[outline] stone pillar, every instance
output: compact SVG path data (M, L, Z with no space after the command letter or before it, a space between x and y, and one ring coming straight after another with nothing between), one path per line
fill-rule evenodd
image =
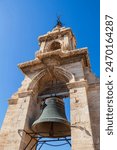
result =
M71 116L71 134L72 146L72 150L94 150L94 146L92 134L91 125L89 110L87 95L87 83L84 81L80 81L82 82L76 82L69 84L70 92L70 98Z
M4 120L2 128L0 134L0 150L24 150L24 149L28 143L30 139L30 136L27 134L26 134L23 132L18 133L18 130L24 130L28 132L31 132L30 127L32 123L33 120L35 120L35 116L37 115L35 112L35 108L37 108L33 105L35 105L34 96L32 101L32 96L28 93L24 94L25 95L20 94L20 95L17 101L17 103L14 99L11 99L9 102L9 106ZM31 144L28 147L29 149L35 144L36 140L32 140ZM36 114L34 117L33 114ZM15 101L15 103L13 102Z

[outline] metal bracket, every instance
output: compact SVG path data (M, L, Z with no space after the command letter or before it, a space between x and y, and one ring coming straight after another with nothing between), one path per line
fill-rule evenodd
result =
M24 149L25 150L29 150L29 146L33 139L34 141L35 139L35 143L32 145L31 146L30 150L33 150L35 146L35 150L41 150L42 146L45 144L49 146L56 146L54 147L58 146L62 146L68 144L69 144L70 148L71 146L71 142L70 144L71 138L70 137L56 138L52 139L54 138L48 138L40 136L38 133L33 133L35 132L29 133L24 130L20 129L19 128L18 133L22 138L23 134L28 134L26 135L30 136L30 140L29 141ZM52 142L58 142L62 141L66 143L58 144L59 145L56 144L54 145L50 143Z

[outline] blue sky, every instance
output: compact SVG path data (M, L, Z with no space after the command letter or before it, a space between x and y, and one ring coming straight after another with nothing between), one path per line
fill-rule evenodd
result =
M19 88L24 77L20 70L18 69L17 64L21 62L24 62L29 60L34 59L35 52L39 49L37 39L38 35L42 35L51 30L55 26L56 22L56 15L62 15L61 19L65 27L71 27L74 34L75 34L77 42L77 48L88 47L92 71L99 77L100 56L99 51L100 47L99 45L100 43L99 38L100 34L99 9L99 0L41 0L0 0L0 126L1 126L7 107L7 101L11 96ZM64 148L67 149L69 148Z

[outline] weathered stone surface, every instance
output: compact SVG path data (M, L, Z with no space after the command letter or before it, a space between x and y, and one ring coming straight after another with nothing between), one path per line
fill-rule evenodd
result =
M99 113L99 80L92 73L90 68L90 64L87 49L88 48L76 49L76 43L75 38L70 28L60 28L56 27L50 32L43 36L39 37L40 47L40 51L36 52L36 57L34 60L20 64L19 63L19 68L21 69L25 76L21 86L15 94L11 97L9 101L9 105L0 133L0 150L23 150L30 141L30 136L25 132L32 132L31 126L34 121L40 116L40 101L49 95L55 94L62 98L66 97L70 97L70 101L71 111L70 109L71 117L71 130L72 150L99 150ZM37 139L33 139L29 145L27 150L31 148L31 146L35 144L36 140ZM22 130L27 131L22 133Z

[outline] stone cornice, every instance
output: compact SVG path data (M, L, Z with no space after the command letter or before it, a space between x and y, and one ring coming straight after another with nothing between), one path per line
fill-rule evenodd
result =
M85 54L89 54L87 52L87 48L79 48L81 49L70 50L62 51L61 49L54 51L47 52L43 53L37 53L36 57L40 59L43 59L45 57L58 56L61 58L71 57L74 56L78 56L82 54L87 55Z
M67 83L67 85L68 89L72 89L82 87L86 87L87 90L88 86L87 80L82 80L84 81L77 81L69 83Z
M10 105L14 105L17 104L18 98L16 99L12 99L12 98L8 100L8 104Z
M9 105L13 105L17 104L17 102L19 98L23 98L29 96L33 96L34 95L34 91L31 90L27 91L17 92L16 97L14 94L13 97L11 97L8 101Z
M37 59L32 60L22 63L18 64L18 66L20 69L23 68L30 66L32 66L36 64L40 64L42 62L40 60L36 58Z
M34 91L30 90L29 91L25 91L21 92L18 93L19 98L30 96L34 95Z
M71 32L72 35L74 36L72 32L70 28L59 28L61 29L53 30L50 32L49 32L46 34L38 37L39 42L45 41L49 36L52 36L53 37L59 34L62 34L60 35L67 33L67 32Z
M77 57L77 60L79 57L79 61L83 60L85 65L85 66L90 68L90 64L88 55L87 48L80 48L82 49L78 49L67 51L63 51L59 49L59 50L43 53L39 53L37 54L37 58L33 60L19 64L18 66L22 71L23 73L27 72L28 68L29 68L30 71L30 67L33 67L34 70L34 66L38 66L41 70L42 69L46 66L46 67L50 65L53 65L54 65L51 61L47 61L49 60L47 59L51 60L50 59L54 61L55 61L55 65L61 65L60 64L60 62L63 60L68 60L68 64L69 62L68 58L69 59L70 57L70 61L73 57L73 63L74 61L74 57ZM50 64L48 63L50 62Z

